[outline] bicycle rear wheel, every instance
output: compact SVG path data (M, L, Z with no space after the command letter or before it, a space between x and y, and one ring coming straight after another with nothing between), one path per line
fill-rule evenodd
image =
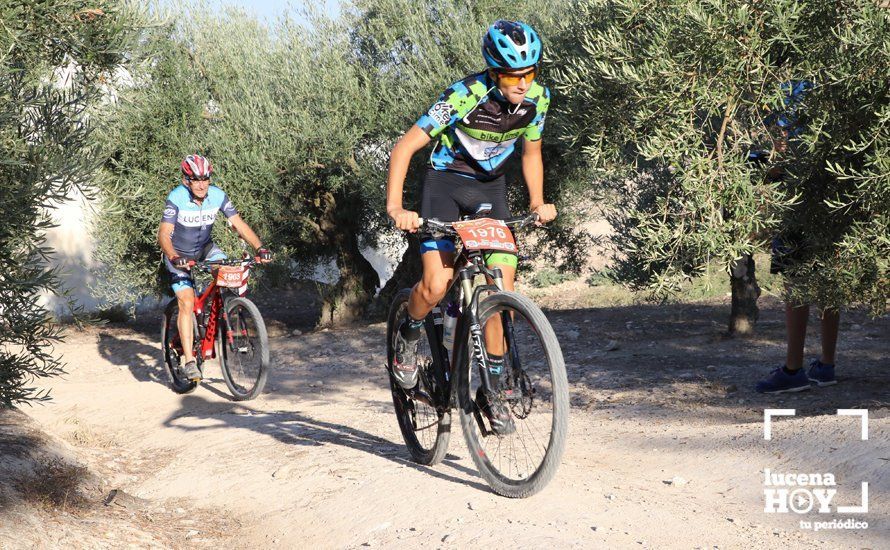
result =
M497 292L486 297L479 305L479 319L482 326L489 320L500 321L504 329L505 362L497 390L498 398L508 407L515 429L512 433L499 435L492 432L476 401L481 383L478 364L473 356L472 344L468 341L459 356L455 358L460 421L470 454L481 475L499 495L517 498L530 496L541 490L555 476L564 448L568 425L569 399L564 361L559 344L551 326L542 312L530 299L513 292Z
M198 384L186 378L179 368L180 358L182 354L182 346L177 323L179 313L178 302L174 297L165 308L162 324L161 335L163 358L173 391L180 394L184 394L194 391ZM193 353L199 353L200 347L197 323L194 313L191 313L193 324Z
M434 336L431 340L428 332L433 323L426 323L426 330L422 331L418 344L418 386L411 392L407 392L398 385L390 374L389 378L395 411L403 438L414 461L426 465L434 465L441 461L446 454L450 438L451 416L447 403L440 407L446 409L439 413L432 400L438 395L434 370L437 366L434 361L430 343L438 342ZM405 317L411 289L402 289L395 297L389 311L387 327L387 372L391 374L395 351L395 338L401 322Z
M243 297L234 297L226 300L224 308L232 330L230 343L227 332L227 328L224 322L220 323L217 338L219 349L218 355L223 378L235 401L251 400L262 392L267 379L269 364L269 348L267 331L259 310L253 302Z

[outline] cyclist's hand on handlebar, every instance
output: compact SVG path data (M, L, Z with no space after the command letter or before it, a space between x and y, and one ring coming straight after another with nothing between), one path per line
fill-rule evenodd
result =
M532 210L538 215L538 220L537 225L541 225L549 222L553 220L557 215L557 211L555 205L551 204L542 204Z
M418 213L401 208L395 208L388 211L388 214L397 228L403 231L416 232L420 225Z
M170 258L170 261L176 269L185 270L189 270L194 263L188 258L179 256L175 256L172 258Z
M261 263L268 263L272 261L272 254L270 250L264 247L260 247L262 248L257 249L256 253Z

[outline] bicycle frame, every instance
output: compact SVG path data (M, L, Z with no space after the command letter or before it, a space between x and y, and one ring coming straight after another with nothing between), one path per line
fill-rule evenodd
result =
M228 328L228 320L224 310L221 292L214 278L205 290L200 296L196 296L194 308L195 317L199 327L200 343L200 357L205 360L216 358L215 342L217 330L217 324L221 314ZM202 324L202 318L207 318L206 328ZM209 304L210 309L206 317L204 313ZM232 332L228 329L227 333Z
M442 412L455 406L457 396L451 385L453 378L453 366L460 354L465 353L465 348L468 337L472 337L473 351L479 365L481 379L487 392L492 390L488 372L488 355L485 347L483 330L479 322L477 313L480 296L485 292L495 292L504 290L502 272L498 267L490 268L485 265L482 252L460 250L454 268L456 273L442 302L457 288L463 303L464 313L459 316L455 330L455 343L450 358L442 343L442 336L436 328L431 315L426 318L426 327L429 334L435 334L435 344L431 350L443 368L434 370L436 386L439 390L435 396L415 392L413 396ZM492 280L494 284L472 285L477 275L485 275L487 279ZM512 350L512 323L505 327L508 340L508 347Z
M468 253L462 252L455 267L457 273L451 286L460 285L460 294L463 300L464 312L458 319L455 329L455 341L448 367L453 372L453 366L457 363L456 359L463 356L468 340L472 343L474 356L478 362L481 380L487 392L492 392L488 368L488 355L485 344L483 330L478 317L478 304L483 293L503 291L503 275L499 268L486 266L481 251L473 251ZM486 279L492 280L493 284L474 285L474 279L479 275L485 275ZM456 394L452 392L451 400L456 399Z
M225 264L223 262L196 263L194 267L198 267L209 271L214 275L207 287L200 295L196 297L193 311L198 325L200 339L200 354L194 354L203 360L216 358L215 342L217 335L219 318L225 323L227 343L231 347L234 343L231 324L225 311L223 293L225 289L218 286L216 277L212 267ZM246 265L251 267L259 258L255 258ZM201 322L207 319L206 326Z
M439 307L444 312L443 302L457 290L463 305L463 314L459 316L455 329L455 340L451 357L447 354L442 341L443 337L435 325L432 314L426 317L425 325L428 335L434 335L435 345L430 346L436 362L444 367L433 369L437 391L432 396L423 391L410 390L406 392L411 397L419 400L434 408L440 413L457 405L457 396L451 385L456 359L463 356L468 339L472 338L473 352L479 367L481 380L486 392L493 393L488 370L488 354L485 347L483 329L478 320L478 304L482 293L504 291L503 275L500 269L496 267L490 268L486 265L481 250L468 250L459 242L460 249L457 253L454 268L455 274ZM514 350L512 318L504 314L503 319L508 348ZM483 275L493 283L473 286L474 280L479 275ZM523 226L538 218L534 217L518 218ZM436 223L440 229L444 227L442 223L435 220L426 220ZM514 365L518 366L518 362L514 361Z

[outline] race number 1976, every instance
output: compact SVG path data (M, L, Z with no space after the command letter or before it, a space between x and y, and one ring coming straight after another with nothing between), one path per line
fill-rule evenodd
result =
M457 222L453 222L453 227L458 233L467 250L495 250L515 253L517 249L512 232L503 221L487 218Z

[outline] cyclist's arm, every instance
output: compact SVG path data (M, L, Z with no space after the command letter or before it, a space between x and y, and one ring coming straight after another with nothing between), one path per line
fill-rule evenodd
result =
M431 140L430 136L415 123L396 144L391 153L387 184L386 209L388 215L402 209L403 199L403 187L411 159L415 153L426 146Z
M241 218L240 214L235 214L228 218L228 219L236 233L256 250L263 247L259 238L246 222Z
M542 139L534 141L525 140L523 145L522 158L522 170L525 181L528 188L530 202L529 207L531 212L544 203L543 188L543 173L542 146Z
M172 259L178 255L173 247L172 240L172 234L174 230L174 224L167 222L161 222L158 233L158 241L163 253L167 256L168 259Z
M543 188L543 180L542 139L531 141L527 139L523 143L522 164L523 176L526 182L529 194L529 210L538 214L541 223L545 223L554 219L557 213L554 205L545 203Z

